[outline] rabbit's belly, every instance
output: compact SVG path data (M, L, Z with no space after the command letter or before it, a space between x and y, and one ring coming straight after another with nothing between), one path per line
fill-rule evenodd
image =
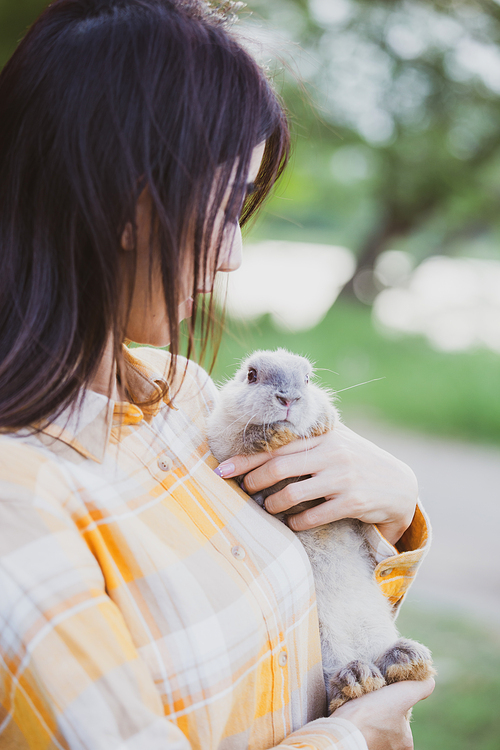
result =
M363 530L364 525L357 521L347 519L324 526L297 533L309 557L314 575L322 644L323 666L326 675L355 659L372 662L397 640L398 632L395 626L390 605L378 587L373 573L374 561L366 541Z

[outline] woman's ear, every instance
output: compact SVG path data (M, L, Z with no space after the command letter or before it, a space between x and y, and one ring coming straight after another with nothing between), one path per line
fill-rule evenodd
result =
M123 250L127 251L134 250L135 248L134 233L132 225L130 222L127 222L121 237L121 246Z
M144 244L149 242L149 233L151 224L152 202L147 184L141 192L137 200L135 211L135 232L132 222L126 222L121 238L121 246L124 251L132 251L148 245Z

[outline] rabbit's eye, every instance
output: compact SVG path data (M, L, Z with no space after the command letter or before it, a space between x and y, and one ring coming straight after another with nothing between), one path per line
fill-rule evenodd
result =
M257 370L252 367L248 369L248 374L247 378L249 383L255 383L257 380Z
M305 377L305 383L308 384L309 382L309 374L306 374Z

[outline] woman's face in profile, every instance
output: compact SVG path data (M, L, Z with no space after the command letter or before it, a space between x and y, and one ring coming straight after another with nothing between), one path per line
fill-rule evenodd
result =
M126 330L126 337L135 342L157 346L166 346L171 342L158 257L154 260L150 279L149 256L149 245L151 218L151 203L147 187L139 197L136 210L137 236L136 248L131 243L131 228L126 228L122 236L122 246L125 251L136 250L136 270L131 305ZM227 226L220 250L217 271L228 273L240 267L242 258L242 238L240 226L237 222ZM186 269L183 287L183 299L179 306L178 322L190 316L192 303L190 297L193 286L193 272ZM256 181L264 153L265 141L254 148L247 178L248 185ZM214 230L214 238L218 235L219 229L224 220L226 206L231 189L230 184L218 210ZM202 293L211 292L215 278L207 278L201 281L198 291ZM213 253L217 250L214 244ZM209 257L208 267L211 266Z

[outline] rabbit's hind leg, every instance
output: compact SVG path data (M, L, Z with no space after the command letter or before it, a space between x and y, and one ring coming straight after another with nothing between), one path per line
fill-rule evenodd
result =
M331 698L329 706L329 711L331 713L348 701L364 694L378 689L385 685L385 680L379 669L376 665L365 662L359 660L355 660L338 670L331 678L329 688L329 694Z
M387 684L405 680L424 680L436 674L429 649L417 642L409 639L400 638L395 644L388 649L376 661L377 666L384 677Z

